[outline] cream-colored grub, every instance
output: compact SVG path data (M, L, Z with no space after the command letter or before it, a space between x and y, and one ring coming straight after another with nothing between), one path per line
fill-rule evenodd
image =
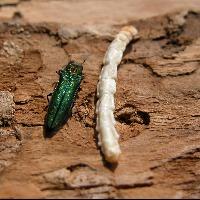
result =
M116 90L117 71L117 67L120 63L122 59L123 53L127 45L137 34L137 30L132 26L126 26L117 34L115 38L110 45L105 55L103 62L103 67L100 75L99 80L97 87L97 95L98 99L96 107L97 120L96 129L99 133L98 137L99 139L99 144L104 155L106 160L111 163L115 163L118 162L119 157L121 153L120 147L118 142L119 136L115 128L115 121L113 112L115 108L114 97Z

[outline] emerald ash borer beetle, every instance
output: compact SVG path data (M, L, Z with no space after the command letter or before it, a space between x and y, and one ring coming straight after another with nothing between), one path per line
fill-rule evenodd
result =
M52 96L50 101L49 104L47 113L45 119L45 123L44 127L46 137L51 137L53 133L59 129L67 120L70 117L72 108L76 97L77 92L80 86L83 76L82 72L83 68L82 64L80 64L74 61L70 61L63 69L58 72L60 73L58 73L60 77L56 87L55 88L53 92L47 96Z

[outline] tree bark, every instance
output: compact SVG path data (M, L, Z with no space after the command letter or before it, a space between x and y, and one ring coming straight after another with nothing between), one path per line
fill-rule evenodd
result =
M133 198L200 198L199 186L200 182L200 100L200 12L192 10L184 10L142 19L129 18L125 23L81 26L60 23L40 22L29 22L23 17L25 13L14 13L12 18L2 18L0 25L0 90L4 91L0 96L0 122L8 121L8 123L2 123L0 130L0 198ZM139 32L139 38L128 46L118 70L115 117L117 121L117 129L120 135L120 143L122 154L118 166L109 166L104 160L97 144L97 134L95 130L95 118L96 88L103 58L107 48L115 35L123 25L135 25ZM51 139L45 139L43 135L43 125L48 103L46 96L53 91L54 85L58 80L56 72L71 60L82 61L86 58L84 69L84 78L74 106L72 112L72 116L64 126ZM8 103L1 99L3 93L9 99ZM27 9L31 1L23 2ZM17 1L18 6L23 1Z

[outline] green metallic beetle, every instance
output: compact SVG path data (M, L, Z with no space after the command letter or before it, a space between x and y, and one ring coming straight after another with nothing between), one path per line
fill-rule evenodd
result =
M60 75L59 81L54 91L53 91L51 100L48 107L48 111L46 116L45 119L45 136L50 136L64 124L70 116L74 101L82 79L83 79L83 75L82 72L83 68L82 64L80 64L74 61L72 61L67 64L65 68L59 71L59 75Z

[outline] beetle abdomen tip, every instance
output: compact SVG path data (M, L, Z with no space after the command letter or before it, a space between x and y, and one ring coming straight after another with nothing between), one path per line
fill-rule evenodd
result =
M45 126L44 129L44 137L47 138L51 138L54 134L56 131L55 129L47 126Z

